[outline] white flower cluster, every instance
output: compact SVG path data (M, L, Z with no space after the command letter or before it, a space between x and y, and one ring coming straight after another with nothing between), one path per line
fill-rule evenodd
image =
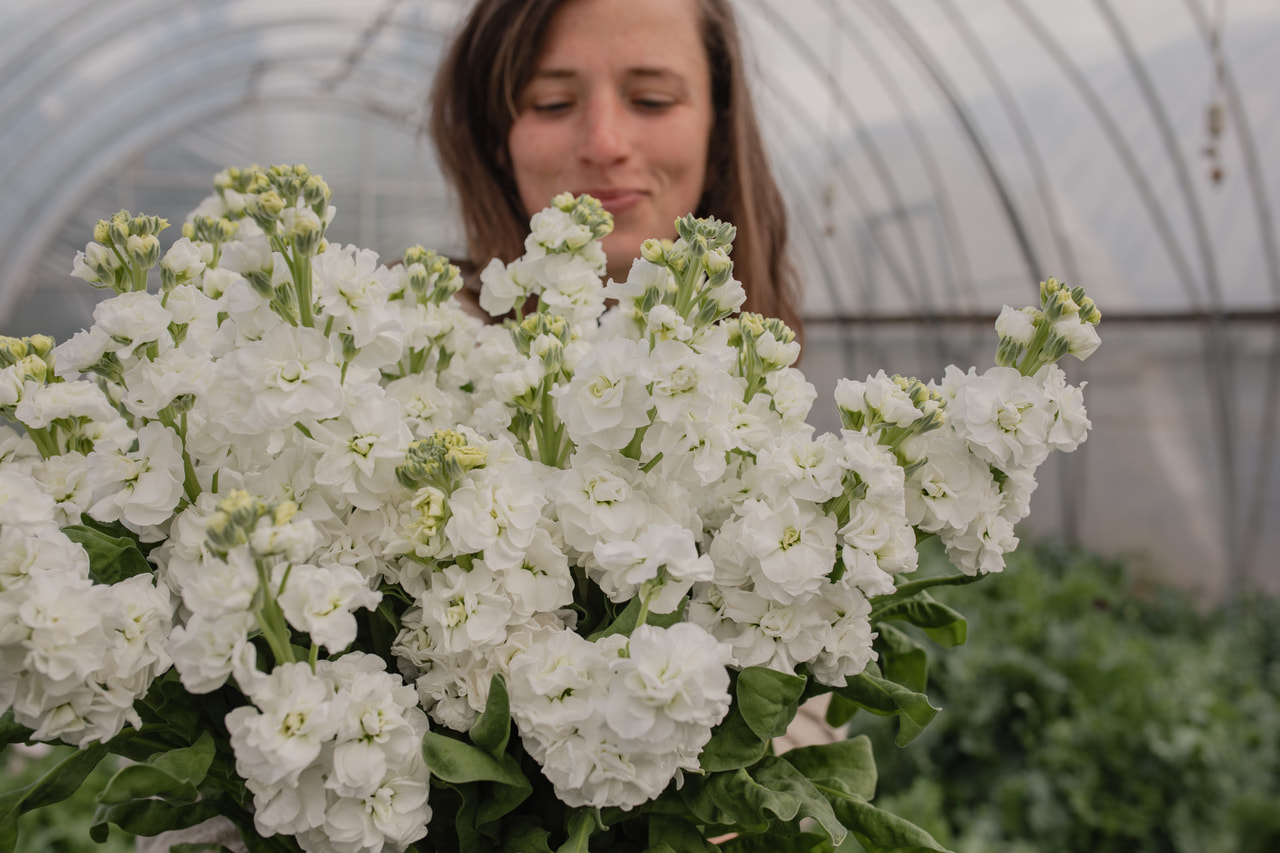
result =
M699 754L730 705L726 650L696 625L680 623L665 629L647 625L638 626L629 638L616 633L594 643L566 630L516 654L509 663L511 708L527 749L543 768L561 800L571 806L616 806L629 809L656 797L680 771L697 771Z
M968 575L1002 571L1005 555L1019 544L1013 526L1030 512L1030 498L1036 486L1034 472L1052 450L1073 451L1084 439L1090 425L1083 403L1082 387L1070 386L1061 368L1051 362L1029 377L1010 367L993 367L979 375L973 367L966 373L951 365L936 388L946 405L947 418L943 427L907 443L907 453L923 461L910 477L906 490L909 520L922 531L939 534L953 563Z
M376 656L355 651L336 660L316 662L315 671L305 663L286 663L241 683L253 705L236 708L225 718L236 757L236 769L254 795L254 824L262 835L286 834L294 836L303 850L372 853L385 849L401 850L426 835L431 812L428 800L430 774L421 754L421 740L428 728L426 716L417 706L415 691L384 669L385 661Z
M485 709L493 676L503 675L520 737L566 805L634 808L699 766L699 755L730 708L730 670L760 665L840 687L874 660L871 603L916 567L916 531L938 534L964 572L998 571L1048 451L1074 449L1089 427L1079 392L1052 361L1065 353L1087 354L1097 310L1080 291L1047 284L1041 312L1001 316L1001 366L981 374L950 369L937 386L880 374L836 389L845 430L820 437L805 421L817 392L794 366L800 345L784 323L738 310L746 297L731 264L732 225L688 217L677 222L678 240L646 242L626 281L600 284L610 217L594 200L562 196L534 219L524 258L482 272L481 306L515 319L485 326L460 309L458 269L418 246L390 269L368 251L324 242L334 211L324 182L301 166L226 171L163 259L155 239L163 220L120 214L99 226L73 274L116 292L95 309L95 325L55 350L46 338L0 339L0 414L23 427L0 431L0 703L39 734L85 744L139 721L131 706L172 659L186 691L201 695L232 684L248 701L226 717L238 770L254 795L258 831L295 835L305 850L400 850L426 833L428 772L419 750L428 719L463 733ZM60 530L87 517L99 528L146 543L161 586L144 575L110 586L89 581L89 556ZM402 678L369 652L389 641ZM160 291L147 291L147 269L160 267Z
M34 729L36 740L61 740L81 746L115 737L126 724L141 725L133 703L147 692L154 678L170 666L165 644L173 611L167 587L157 587L149 574L136 575L113 585L95 584L90 578L88 556L57 527L55 505L35 480L10 468L0 471L0 713L12 709L16 722Z

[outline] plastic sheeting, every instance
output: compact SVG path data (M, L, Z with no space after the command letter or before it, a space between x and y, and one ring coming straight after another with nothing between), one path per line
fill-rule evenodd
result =
M754 62L756 94L764 128L793 216L793 242L806 274L807 370L825 397L838 376L888 370L934 377L946 361L985 363L995 346L989 324L1002 303L1028 304L1047 274L1085 285L1104 311L1102 350L1074 372L1087 380L1095 433L1083 452L1045 475L1029 527L1139 557L1151 571L1216 594L1254 584L1280 588L1280 466L1276 454L1280 345L1280 269L1274 208L1280 198L1280 154L1265 142L1280 132L1273 46L1280 43L1280 5L1271 0L921 0L736 0ZM305 161L332 184L340 214L330 237L397 256L413 242L457 252L461 242L430 146L418 133L434 64L466 4L460 0L272 0L9 0L0 13L0 332L68 335L88 322L96 294L66 274L96 220L122 207L179 219L207 192L212 172L231 164ZM814 414L819 426L835 425L829 403Z

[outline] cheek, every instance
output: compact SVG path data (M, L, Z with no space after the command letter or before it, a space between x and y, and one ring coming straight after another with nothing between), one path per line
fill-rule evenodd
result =
M690 127L680 133L658 136L651 153L651 162L660 167L666 173L673 196L672 203L681 208L681 214L695 209L703 191L706 177L708 134L699 127Z
M517 121L508 137L508 149L513 177L522 201L529 215L543 208L558 190L552 187L557 184L561 163L557 152L563 150L545 129L541 129L524 122Z

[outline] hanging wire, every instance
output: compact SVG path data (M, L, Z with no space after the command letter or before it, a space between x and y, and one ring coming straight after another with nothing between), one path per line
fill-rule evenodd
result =
M1243 160L1247 188L1254 206L1259 228L1264 260L1273 297L1280 301L1280 251L1277 247L1274 221L1266 193L1266 184L1254 137L1240 93L1227 62L1225 46L1226 1L1218 0L1212 19L1196 0L1187 0L1187 7L1198 27L1214 62L1212 102L1221 99L1232 123ZM1278 420L1280 413L1280 325L1273 328L1259 428L1259 464L1252 466L1252 486L1245 490L1247 514L1242 530L1240 554L1242 572L1247 580L1252 577L1257 566L1259 543L1264 524L1264 512L1280 435Z

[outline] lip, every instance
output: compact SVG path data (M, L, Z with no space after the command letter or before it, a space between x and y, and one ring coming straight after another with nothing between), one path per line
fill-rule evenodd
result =
M597 199L608 212L615 215L627 211L641 203L648 196L644 191L636 189L620 189L589 188L579 191Z

